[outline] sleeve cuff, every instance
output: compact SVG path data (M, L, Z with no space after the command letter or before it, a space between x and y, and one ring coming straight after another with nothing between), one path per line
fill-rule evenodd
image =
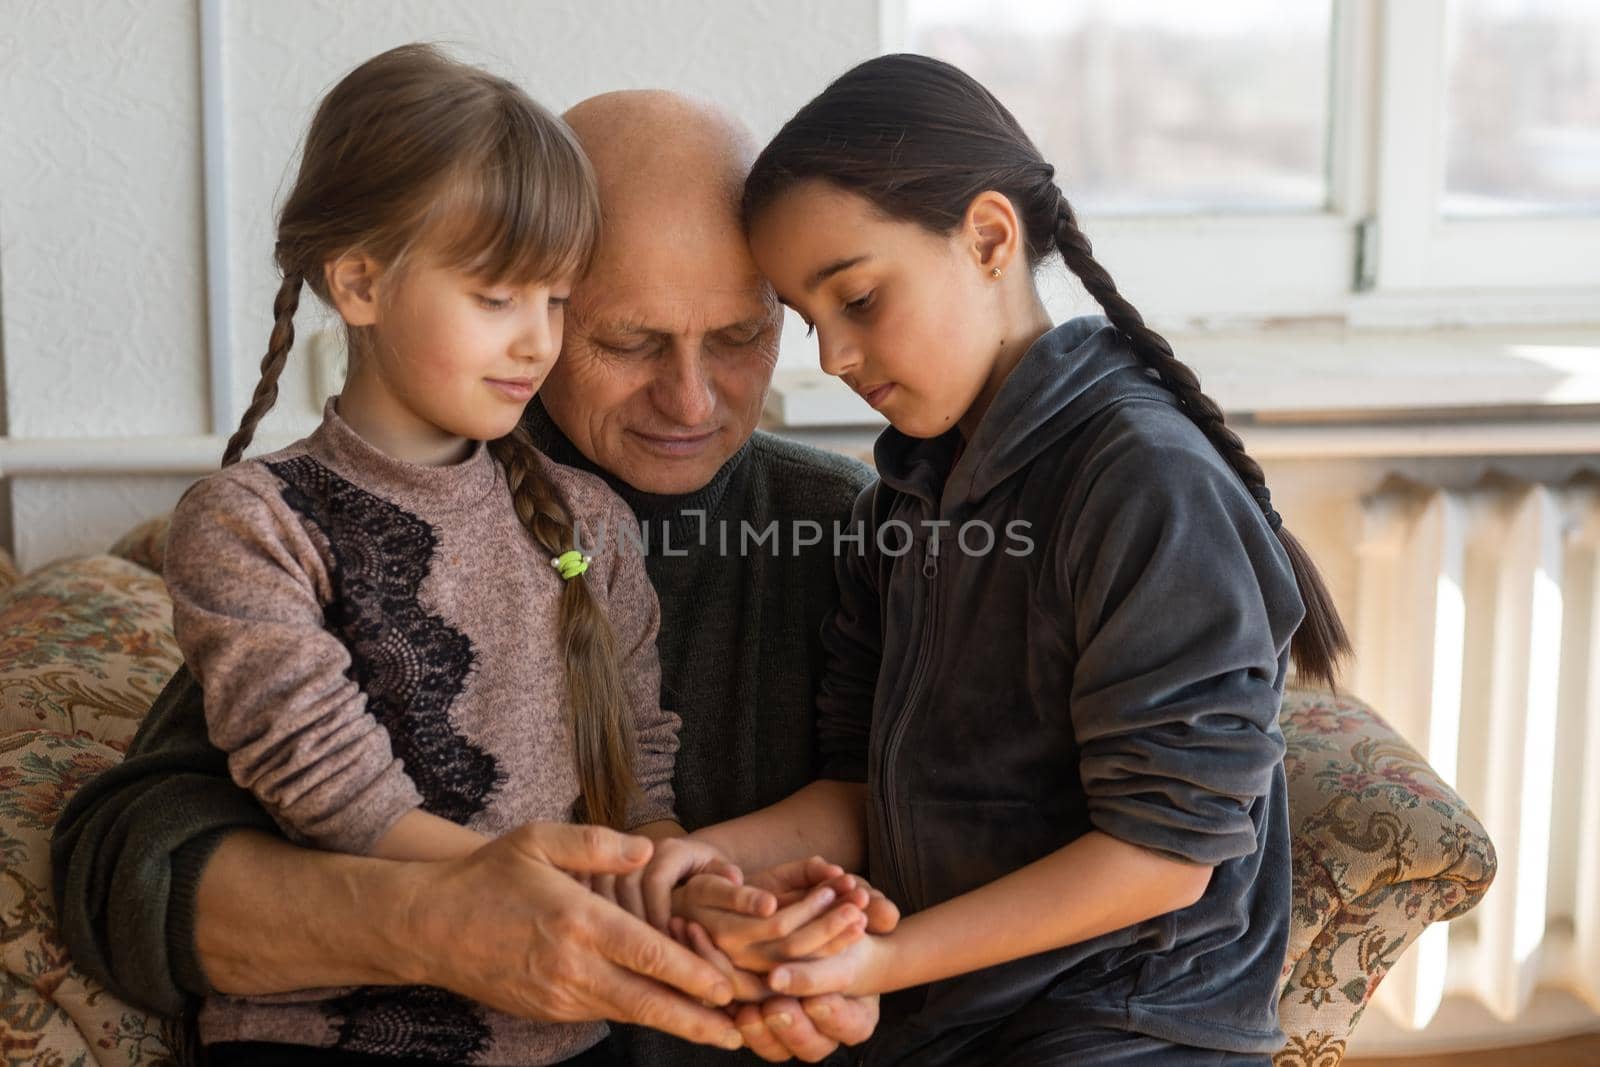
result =
M1200 814L1128 796L1091 802L1090 821L1094 828L1121 841L1198 865L1213 866L1254 853L1258 846L1257 829L1246 808Z
M213 995L216 991L204 972L195 943L195 915L197 886L204 869L221 842L239 827L224 827L207 832L180 846L171 856L171 877L166 928L169 965L176 985L185 992L197 996Z

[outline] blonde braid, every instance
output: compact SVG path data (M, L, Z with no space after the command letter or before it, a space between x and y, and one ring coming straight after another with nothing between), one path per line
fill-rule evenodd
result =
M633 723L612 628L586 577L564 581L559 622L571 720L586 821L623 829L629 807L639 788L633 772ZM570 515L543 466L543 460L525 429L520 426L510 434L490 443L490 451L504 467L516 514L535 541L554 558L576 546Z
M268 349L260 365L261 375L249 406L243 416L239 427L228 441L221 464L224 469L238 462L253 439L257 424L274 406L278 393L277 384L294 341L293 317L298 307L300 292L304 279L299 271L289 271L285 275L274 301L274 325L270 335Z

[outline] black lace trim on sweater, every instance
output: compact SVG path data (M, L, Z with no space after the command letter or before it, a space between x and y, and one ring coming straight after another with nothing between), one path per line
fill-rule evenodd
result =
M324 1007L330 1018L338 1020L337 1048L348 1051L396 1057L415 1057L449 1063L466 1063L489 1047L491 1032L479 1006L471 1000L437 987L366 987L325 1003Z
M469 638L421 605L418 593L431 568L438 540L430 524L348 482L312 458L304 456L267 465L284 483L283 500L318 528L327 539L332 557L333 598L325 609L326 626L348 647L353 661L348 673L367 696L367 708L390 734L392 748L422 796L427 811L462 824L481 811L506 778L495 757L456 732L448 713L474 669L476 656Z

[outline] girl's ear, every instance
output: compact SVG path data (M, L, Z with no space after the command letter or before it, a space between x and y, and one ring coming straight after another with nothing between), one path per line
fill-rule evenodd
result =
M997 191L989 190L979 194L970 202L963 220L963 236L973 249L974 264L988 275L998 269L1003 272L1015 262L1022 249L1023 233L1021 222L1009 198Z
M368 256L358 252L350 252L324 263L325 280L332 302L346 324L353 327L371 326L376 322L378 315L378 281L381 271L377 263Z

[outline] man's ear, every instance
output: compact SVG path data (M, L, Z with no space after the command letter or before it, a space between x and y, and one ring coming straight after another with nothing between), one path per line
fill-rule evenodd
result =
M371 326L376 322L378 315L378 285L381 269L373 259L361 252L349 252L324 264L325 280L333 304L346 324L353 327Z
M989 190L979 194L969 203L963 222L964 236L972 247L975 264L986 274L998 269L1003 272L1016 262L1025 240L1022 224L1009 198L997 191Z

